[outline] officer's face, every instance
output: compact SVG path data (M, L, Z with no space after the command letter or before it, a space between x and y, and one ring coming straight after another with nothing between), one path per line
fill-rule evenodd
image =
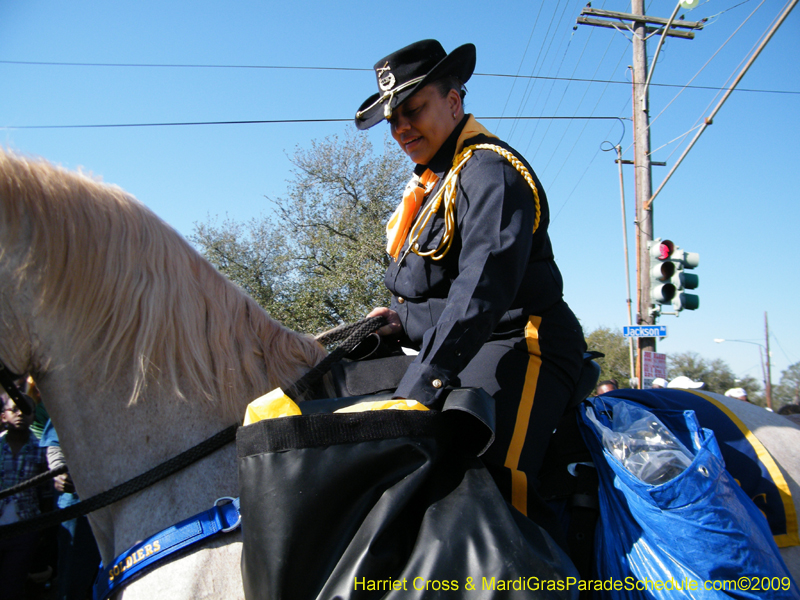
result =
M459 113L461 106L458 91L452 90L443 98L435 85L427 85L404 102L394 110L390 122L392 135L406 154L417 164L428 164L458 123Z

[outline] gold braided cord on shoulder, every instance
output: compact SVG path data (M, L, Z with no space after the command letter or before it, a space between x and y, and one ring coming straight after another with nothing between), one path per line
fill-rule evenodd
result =
M455 209L456 187L458 175L463 167L472 156L475 150L491 150L503 156L520 174L532 189L535 205L535 219L533 233L538 229L541 217L541 210L537 187L530 173L522 162L511 152L495 144L482 143L469 146L454 158L453 164L436 196L423 208L411 229L409 235L409 250L422 257L429 257L433 260L439 260L445 256L449 250L452 243L455 229ZM421 234L431 219L438 211L444 201L444 210L445 228L441 241L435 249L427 251L420 251L418 241Z

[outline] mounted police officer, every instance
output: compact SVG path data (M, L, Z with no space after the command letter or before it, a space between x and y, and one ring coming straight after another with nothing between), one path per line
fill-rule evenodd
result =
M580 324L562 298L562 280L548 235L549 211L544 189L525 158L463 111L464 86L474 71L477 53L473 44L461 45L448 55L437 40L422 40L380 59L374 66L379 91L364 102L356 113L355 124L362 131L386 119L395 140L416 165L401 203L387 225L387 252L393 257L384 280L393 295L390 308L376 308L370 315L385 315L390 321L380 332L420 351L401 380L395 396L416 400L435 409L446 386L482 387L496 400L497 438L483 458L507 500L524 514L538 513L537 476L548 441L575 389L586 347Z

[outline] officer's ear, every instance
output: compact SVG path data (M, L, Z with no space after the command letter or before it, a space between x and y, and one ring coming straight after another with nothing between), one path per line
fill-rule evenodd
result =
M447 95L448 106L452 114L456 117L462 112L463 104L461 95L457 89L451 88Z

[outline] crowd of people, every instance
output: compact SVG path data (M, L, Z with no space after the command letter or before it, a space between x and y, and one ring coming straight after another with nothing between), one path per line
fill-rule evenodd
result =
M684 376L678 376L669 381L659 377L654 379L651 383L651 389L662 389L666 388L679 389L704 389L705 383L701 381L695 381L688 377ZM785 417L800 427L800 404L791 403L781 407L775 412ZM599 382L595 389L595 395L599 396L608 392L619 389L619 382L615 379L608 379ZM750 402L747 391L741 387L735 387L725 391L724 396L744 402Z
M29 531L0 541L0 600L87 600L91 598L91 589L100 561L99 553L86 517L81 517L41 531ZM24 391L20 400L28 406L21 406L5 393L0 393L2 431L0 435L0 490L11 488L35 476L65 465L57 435L32 379L18 380L18 387ZM38 486L27 488L0 500L0 526L26 520L47 512L64 508L79 501L68 471Z

